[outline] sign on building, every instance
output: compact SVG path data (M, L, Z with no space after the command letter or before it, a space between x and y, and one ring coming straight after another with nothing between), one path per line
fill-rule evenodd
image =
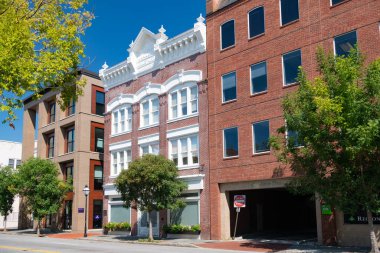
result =
M234 195L234 207L237 208L242 208L246 207L246 195Z

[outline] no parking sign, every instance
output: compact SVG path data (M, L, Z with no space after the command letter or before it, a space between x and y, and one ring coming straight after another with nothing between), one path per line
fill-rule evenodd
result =
M237 208L242 208L246 207L246 195L234 195L234 207Z

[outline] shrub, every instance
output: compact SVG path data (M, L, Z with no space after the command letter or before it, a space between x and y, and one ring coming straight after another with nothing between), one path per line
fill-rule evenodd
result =
M173 234L190 233L200 233L201 231L200 225L190 225L192 226L186 225L176 224L173 224L169 225L163 225L165 226L163 228L164 232Z
M127 230L127 231L131 230L131 225L127 222L119 222L121 223L114 222L110 222L108 223L103 227L106 229L110 231Z

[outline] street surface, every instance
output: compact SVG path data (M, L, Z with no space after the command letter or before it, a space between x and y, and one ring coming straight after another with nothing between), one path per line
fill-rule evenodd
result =
M40 238L32 236L3 234L0 233L0 253L14 253L18 252L37 253L79 253L83 252L90 253L114 253L112 252L141 253L161 252L170 253L192 253L205 252L209 253L226 252L232 252L232 251L216 250L195 248L183 247L174 247L155 245L138 244L110 242L92 241L73 239L59 239L43 237ZM241 251L233 251L239 253L244 253Z

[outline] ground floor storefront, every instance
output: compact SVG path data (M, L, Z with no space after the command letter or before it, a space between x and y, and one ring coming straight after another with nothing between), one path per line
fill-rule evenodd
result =
M205 192L204 189L203 175L185 177L183 180L188 183L188 189L182 193L181 198L185 203L184 207L172 210L162 210L158 212L155 211L150 213L152 221L154 236L161 237L166 236L163 230L164 225L173 225L173 224L189 226L200 225L202 232L202 227L209 226L206 224L202 224L201 220L204 219L203 214L207 215L207 212L202 211ZM124 207L121 197L113 184L104 185L105 193L105 211L107 214L107 218L106 222L127 222L131 224L132 228L131 234L139 236L147 236L149 232L149 226L148 213L134 208L128 208Z

